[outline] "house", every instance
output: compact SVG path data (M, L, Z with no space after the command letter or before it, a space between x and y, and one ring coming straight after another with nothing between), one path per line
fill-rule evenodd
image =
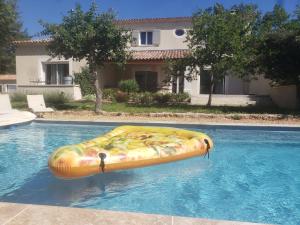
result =
M11 93L15 91L16 91L16 75L10 74L0 74L0 93Z
M184 79L178 79L170 84L165 83L167 76L165 69L166 64L166 60L183 58L189 52L186 41L187 30L191 28L191 17L177 17L169 18L129 19L116 21L118 25L132 31L133 39L130 49L132 52L132 57L123 70L111 64L106 65L102 72L103 76L102 86L105 88L112 88L117 87L120 79L135 79L138 83L142 91L148 91L188 92L192 97L192 103L205 104L208 98L209 82L208 76L204 76L207 71L201 71L202 75L190 82ZM79 86L73 83L74 73L80 72L82 67L87 64L84 60L79 62L71 59L65 59L53 58L49 56L45 48L50 40L40 40L16 41L16 63L17 85L18 91L30 93L63 92L75 99L80 99L81 97ZM247 81L229 75L222 81L218 82L215 86L213 104L233 104L244 105L250 104L256 99L252 96L268 96L270 92L270 87L267 80L260 76L258 80Z

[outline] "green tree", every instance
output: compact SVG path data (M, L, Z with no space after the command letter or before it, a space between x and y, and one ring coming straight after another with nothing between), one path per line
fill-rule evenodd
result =
M260 50L260 54L258 58L260 62L260 67L261 71L265 74L265 77L271 79L276 84L291 84L300 85L300 61L299 63L300 55L300 42L299 38L300 33L296 31L286 31L284 32L280 32L267 35L259 46Z
M268 12L261 18L260 29L262 35L270 33L279 31L280 30L284 30L289 22L289 16L288 14L283 7L277 4L276 4L271 12Z
M106 63L115 63L122 66L126 61L130 54L127 50L129 40L131 36L129 32L120 28L115 22L116 15L111 11L99 13L97 10L96 4L92 4L90 8L87 12L83 12L80 5L77 5L75 9L68 12L67 16L64 16L61 24L52 24L41 22L44 27L43 34L51 36L52 40L48 47L52 56L62 56L67 59L72 58L76 60L81 60L86 59L88 63L89 69L94 79L96 97L95 112L99 113L101 109L102 97L102 89L101 84L103 76L101 72Z
M256 46L257 52L256 64L259 70L264 76L272 81L274 85L288 85L290 84L297 85L298 89L298 95L300 100L300 23L300 11L298 6L293 17L289 15L284 9L278 6L275 6L272 12L267 13L262 19L262 23L261 38Z
M26 32L22 31L22 24L19 19L19 13L18 15L16 0L0 0L0 73L15 73L15 57L14 50L13 41L25 38L27 36Z
M215 4L214 7L204 10L199 10L193 15L192 24L192 28L188 34L187 40L191 55L188 61L189 71L189 75L195 74L200 75L200 71L205 67L209 68L208 70L210 78L210 91L207 105L211 107L212 96L214 89L215 81L223 79L230 72L235 75L244 76L249 73L247 67L252 60L251 58L254 52L252 52L250 47L254 36L253 32L256 25L259 14L256 7L252 5L238 5L234 6L229 9L225 9L221 4Z

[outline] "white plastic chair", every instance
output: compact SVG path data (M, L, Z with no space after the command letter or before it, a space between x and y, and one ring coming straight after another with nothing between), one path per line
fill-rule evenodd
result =
M55 111L51 108L46 107L43 95L27 95L27 100L28 106L32 111L36 113L48 112L52 112Z

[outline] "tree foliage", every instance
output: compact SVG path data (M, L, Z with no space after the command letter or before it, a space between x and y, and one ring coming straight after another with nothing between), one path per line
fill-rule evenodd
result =
M264 13L266 14L262 16L260 26L261 34L267 34L272 32L276 32L280 30L282 30L283 31L286 27L289 21L289 16L285 9L279 5L275 5L272 11L270 12Z
M265 77L271 79L275 84L280 85L292 84L299 85L300 83L300 41L298 37L300 33L291 31L289 32L287 31L282 33L281 32L275 33L271 35L267 35L263 41L260 45L260 56L259 54L260 69L265 75Z
M19 19L19 13L18 15L16 0L0 0L0 73L15 73L15 59L14 48L12 42L16 40L25 38L27 35L25 31L22 31L22 24Z
M124 64L129 55L128 51L126 51L130 37L130 33L127 31L119 27L115 22L116 15L112 11L104 12L98 12L96 4L93 3L87 12L84 12L79 4L65 16L64 16L61 24L52 24L41 22L44 27L43 34L51 36L52 40L48 47L52 56L62 56L67 59L72 58L75 60L87 60L89 66L90 72L94 77L95 82L94 82L96 94L96 102L95 111L100 112L102 93L101 81L102 79L101 69L108 63Z
M96 94L95 93L94 81L93 77L90 73L90 71L88 67L84 67L80 73L76 73L74 74L75 78L75 83L80 85L80 88L83 96L92 95Z
M285 84L293 84L300 85L300 26L299 8L298 6L294 16L289 15L284 9L277 5L276 5L272 12L266 14L262 19L261 25L262 29L262 37L257 46L257 64L261 73L265 74L265 77L271 79L273 83L278 85Z
M187 39L188 44L191 54L188 58L179 61L179 65L174 67L175 71L173 74L179 73L182 74L182 69L178 68L181 65L188 66L188 73L185 73L189 79L196 75L200 75L202 69L205 67L209 68L210 81L210 92L208 104L210 107L212 94L214 90L214 85L217 80L223 79L229 72L239 74L241 77L248 73L247 67L252 60L253 53L250 46L253 41L253 35L252 31L256 23L257 18L259 14L255 6L251 5L243 5L243 4L234 6L229 9L225 9L221 4L215 4L214 7L203 10L199 10L193 15L192 24L192 29L189 31Z

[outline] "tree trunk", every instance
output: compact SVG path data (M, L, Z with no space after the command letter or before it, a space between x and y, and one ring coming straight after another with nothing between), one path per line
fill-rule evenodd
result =
M297 90L297 101L298 105L297 106L299 110L300 108L300 84L299 82L296 86Z
M212 97L213 92L214 88L214 77L212 73L211 73L210 88L209 96L207 104L208 107L211 107Z
M102 96L101 79L101 74L99 72L95 71L94 74L95 72L95 85L94 83L95 87L96 98L95 107L95 111L98 115L101 111L102 105Z

